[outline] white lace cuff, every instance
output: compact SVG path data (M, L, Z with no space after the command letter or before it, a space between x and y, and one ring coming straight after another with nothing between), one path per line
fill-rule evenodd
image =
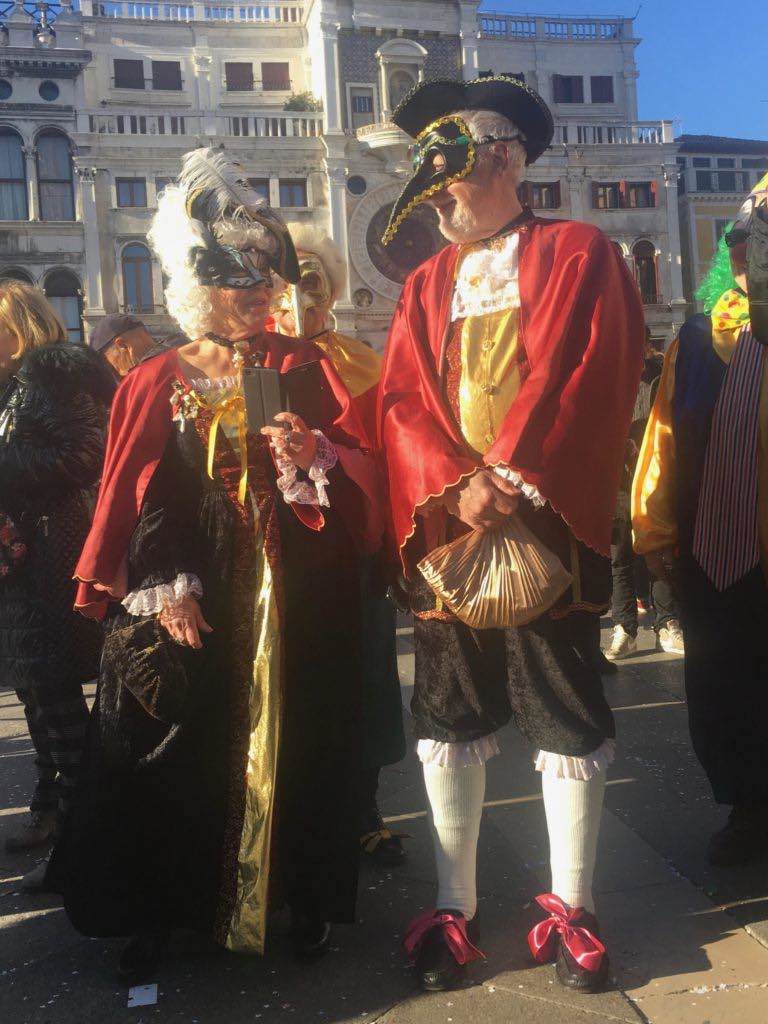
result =
M280 474L277 480L277 485L287 503L295 503L329 507L329 502L326 490L329 484L327 472L338 463L338 455L334 446L320 430L313 430L317 443L315 458L308 472L309 481L298 479L298 467L286 456L276 455L276 461Z
M523 495L533 503L535 507L543 507L546 503L546 499L541 496L536 487L530 484L526 483L520 473L504 466L494 466L494 472L501 477L511 483L520 490Z
M608 767L613 761L615 756L616 746L614 739L606 739L597 749L588 755L581 757L563 755L539 750L534 759L535 770L557 778L581 781L588 781L600 771L606 771Z
M486 763L490 759L500 753L496 733L469 742L453 742L419 739L417 746L417 755L422 764L451 769L457 769Z
M203 593L202 583L195 574L181 573L170 583L133 591L128 594L122 601L123 606L132 616L144 616L158 614L167 604L172 605L187 596L202 597Z

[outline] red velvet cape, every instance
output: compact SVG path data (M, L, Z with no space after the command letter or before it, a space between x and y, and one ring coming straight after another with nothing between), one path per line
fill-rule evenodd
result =
M148 361L131 372L119 387L112 406L104 467L93 523L74 573L79 585L75 605L86 615L102 619L108 603L104 589L117 579L138 521L145 492L161 459L172 428L171 394L173 381L181 376L176 349ZM366 551L377 549L383 529L379 480L373 458L368 454L371 444L360 418L331 361L315 346L271 332L261 336L266 348L265 366L285 371L304 362L320 361L339 404L341 412L325 432L336 446L342 468L362 492L365 501L350 509L339 507L351 531ZM325 522L319 507L293 504L297 516L311 529L321 530Z
M637 288L623 260L609 239L594 226L572 221L545 221L536 218L520 231L519 278L521 308L519 341L524 354L521 386L495 442L482 461L486 465L504 464L519 472L569 524L576 537L600 553L610 554L611 525L625 452L625 444L643 365L644 317ZM390 495L393 537L407 573L427 551L410 550L419 508L483 464L466 444L442 390L443 362L459 246L450 245L414 271L406 281L390 330L380 385L377 416L379 447L383 449ZM435 547L442 514L427 519L427 549Z

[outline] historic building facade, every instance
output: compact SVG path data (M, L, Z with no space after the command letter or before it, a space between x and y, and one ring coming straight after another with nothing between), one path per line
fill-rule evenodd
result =
M715 136L686 134L678 137L679 201L684 288L691 312L696 309L695 292L708 267L723 233L743 202L745 196L768 170L768 142Z
M218 4L77 0L77 11L64 4L49 8L56 35L44 45L31 29L33 19L19 4L0 2L0 20L10 34L4 47L0 27L0 214L7 239L0 243L0 273L18 273L45 284L52 271L67 269L81 296L69 298L69 319L81 298L85 324L112 310L137 311L158 334L167 327L160 270L145 241L158 192L177 173L182 153L199 144L222 143L242 161L249 176L291 224L310 221L330 233L349 257L349 283L336 311L341 327L381 346L405 274L442 243L427 208L411 220L388 251L379 242L390 208L408 172L408 140L391 122L391 109L416 82L428 77L510 72L525 78L552 106L558 128L553 146L530 171L524 197L545 216L575 217L599 224L615 242L639 282L653 335L668 340L684 316L678 213L676 150L670 123L637 121L636 40L631 19L528 17L480 12L478 0L302 0L241 6L225 0ZM43 77L59 90L55 99L35 96Z

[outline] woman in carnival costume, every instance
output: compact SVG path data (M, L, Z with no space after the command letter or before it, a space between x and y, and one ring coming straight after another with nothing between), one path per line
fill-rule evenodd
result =
M366 560L362 567L364 659L363 684L363 771L361 785L360 841L362 853L380 863L397 864L405 858L402 836L394 833L385 825L378 808L377 795L381 767L399 762L406 755L396 648L396 608L387 595L387 575L378 556ZM276 298L273 305L275 323L280 331L318 345L331 359L366 423L373 423L376 390L381 370L381 358L368 344L336 331L332 310L346 283L346 264L340 250L330 238L307 226L292 232L299 259L300 281L286 287Z
M77 568L80 611L105 621L105 646L82 790L62 849L67 879L64 904L77 929L92 936L133 936L121 958L120 975L131 982L153 971L172 928L203 930L229 950L263 952L269 911L285 901L292 911L292 939L296 955L312 958L328 949L329 922L354 920L358 839L355 826L360 724L359 555L379 545L374 474L365 429L332 363L315 347L264 331L273 272L290 281L299 278L295 250L284 224L221 151L199 149L186 155L179 181L162 195L149 237L168 277L167 306L189 341L137 368L121 386L114 403L104 472L94 523ZM255 431L241 385L249 367L278 370L284 386L300 366L321 397L310 414L280 413L279 422Z

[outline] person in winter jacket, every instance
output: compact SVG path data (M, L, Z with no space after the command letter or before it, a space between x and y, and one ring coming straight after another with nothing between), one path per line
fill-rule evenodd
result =
M31 816L20 830L6 840L6 852L25 852L51 842L67 811L80 761L88 715L82 684L97 675L101 636L99 626L75 613L73 571L90 523L94 490L101 472L109 407L115 386L108 368L101 357L83 346L66 343L67 335L41 290L15 280L0 283L0 684L14 689L22 703L36 755L37 782L31 801ZM45 881L45 863L34 872L37 882Z

